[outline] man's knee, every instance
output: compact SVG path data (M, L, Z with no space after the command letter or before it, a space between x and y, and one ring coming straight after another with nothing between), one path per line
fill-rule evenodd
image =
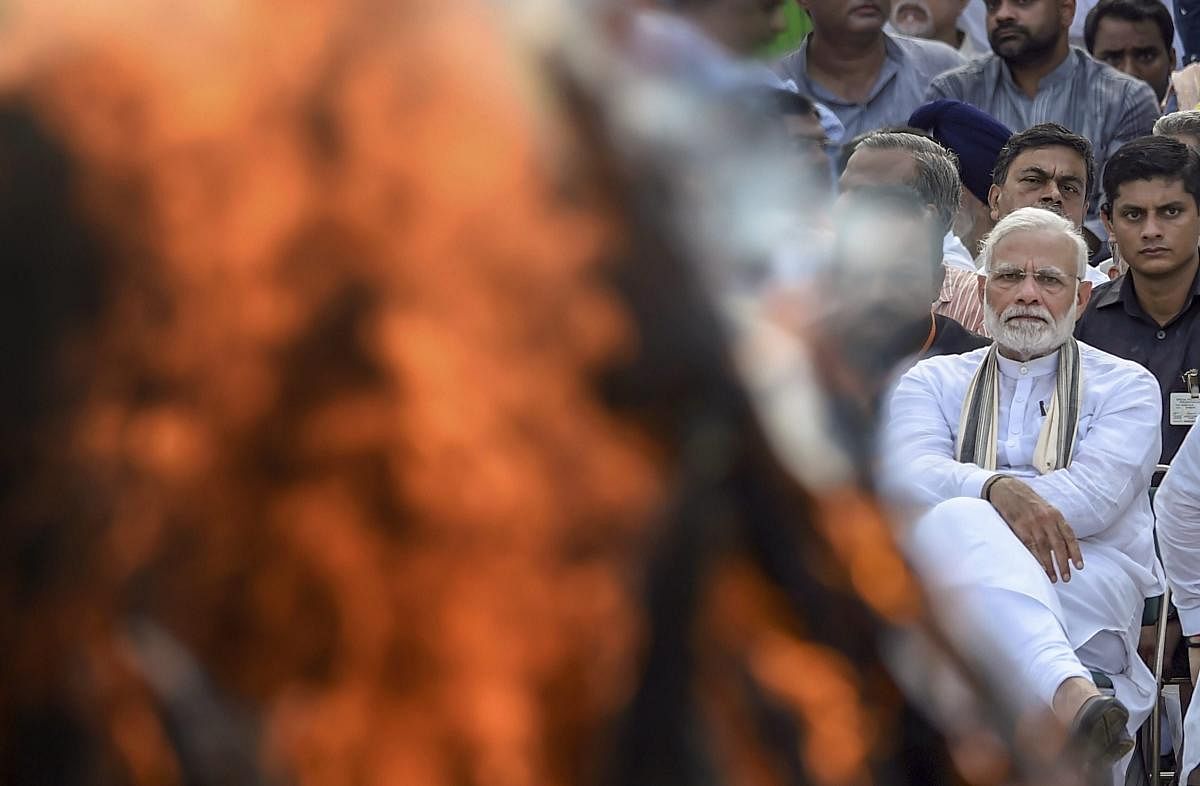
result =
M989 503L983 500L963 497L947 500L937 505L914 523L908 542L908 550L919 571L937 583L949 581L961 571L963 560L988 549L997 538L996 526L1003 527L1003 523Z
M995 537L997 529L1008 530L990 503L978 498L960 497L947 500L937 505L917 521L914 530L914 542L920 544L921 549L939 544L943 547L962 549L983 543Z
M985 500L973 497L955 497L942 502L930 510L927 516L931 518L950 521L973 520L997 515L994 508Z

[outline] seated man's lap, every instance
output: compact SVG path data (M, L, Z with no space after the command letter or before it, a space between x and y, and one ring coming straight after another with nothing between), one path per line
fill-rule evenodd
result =
M1020 543L994 508L985 500L965 497L952 499L938 505L915 523L908 541L908 552L918 568L934 588L950 590L969 587L993 587L1023 594L1050 608L1063 624L1072 647L1080 647L1100 630L1113 630L1123 635L1139 623L1143 600L1133 580L1105 553L1106 548L1080 540L1085 568L1071 571L1071 581L1051 583L1037 559Z

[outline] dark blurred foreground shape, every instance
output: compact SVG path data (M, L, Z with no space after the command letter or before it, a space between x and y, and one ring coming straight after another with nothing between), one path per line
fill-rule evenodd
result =
M855 488L804 490L777 463L733 372L716 314L670 230L671 172L627 168L603 135L605 104L552 67L527 70L505 47L490 3L313 2L294 9L256 1L202 9L146 2L91 18L53 3L11 8L0 133L1 356L5 365L0 440L0 782L8 784L488 784L929 784L1021 782L996 743L1013 729L956 730L959 761L883 668L882 643L923 623L922 601L868 494Z

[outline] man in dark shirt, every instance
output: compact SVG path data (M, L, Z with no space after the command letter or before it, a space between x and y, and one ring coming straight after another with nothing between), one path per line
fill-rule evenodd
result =
M1102 207L1103 220L1129 266L1127 274L1097 288L1076 329L1076 337L1085 343L1144 365L1158 379L1162 393L1162 463L1170 463L1200 409L1200 282L1196 279L1200 263L1200 156L1181 143L1167 137L1146 137L1127 143L1110 158L1103 173L1103 186L1108 200Z

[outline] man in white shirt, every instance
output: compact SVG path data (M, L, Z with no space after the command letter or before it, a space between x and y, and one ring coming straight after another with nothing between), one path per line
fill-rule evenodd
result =
M991 348L923 361L903 376L892 396L884 429L883 484L899 503L920 515L907 538L914 561L937 596L954 598L985 623L991 649L1006 657L1014 680L1070 727L1074 744L1095 767L1114 765L1132 749L1131 733L1150 711L1154 678L1135 655L1143 598L1160 593L1147 488L1160 450L1160 398L1156 379L1138 365L1076 342L1071 335L1077 312L1086 304L1092 286L1082 279L1087 247L1075 225L1049 210L1031 207L1013 211L999 222L982 248L985 318L995 341ZM1091 667L1111 675L1117 697L1101 696L1091 679Z
M1193 426L1178 450L1154 500L1158 538L1167 580L1172 591L1172 600L1178 610L1183 634L1187 637L1191 677L1194 685L1200 673L1200 554L1200 431ZM1189 777L1200 763L1200 694L1196 694L1189 706L1184 723L1184 745L1179 783L1193 782Z

